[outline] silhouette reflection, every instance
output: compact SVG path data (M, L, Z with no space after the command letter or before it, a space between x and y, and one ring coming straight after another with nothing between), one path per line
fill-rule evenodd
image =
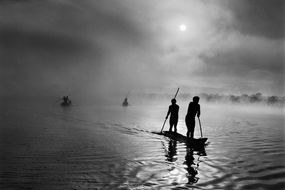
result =
M186 184L191 184L199 182L197 181L200 179L195 176L199 173L198 172L197 169L193 167L196 165L194 162L195 159L193 155L193 150L187 148L186 151L185 162L183 163L187 166L186 169L187 173L186 176L188 179L188 183Z
M169 143L168 147L168 151L166 151L166 155L165 153L166 159L167 161L174 162L177 160L177 141L175 140L170 140Z
M190 185L198 182L199 178L195 176L198 174L197 168L198 169L200 161L200 157L202 156L206 156L206 153L204 148L197 151L196 155L198 155L199 156L195 164L194 152L192 148L187 147L186 150L185 162L184 163L187 167L185 168L187 172L186 176L188 179L188 183L186 184L190 184Z
M199 177L196 177L198 173L198 168L201 161L200 158L207 155L205 149L205 148L196 149L192 148L194 147L186 146L186 152L185 159L183 163L184 166L183 167L186 171L186 176L188 180L187 184L191 185L197 183L199 179ZM169 140L168 144L168 148L163 144L165 151L166 162L167 161L172 162L176 162L178 158L177 151L177 141L175 140ZM176 167L182 167L178 165L177 165Z

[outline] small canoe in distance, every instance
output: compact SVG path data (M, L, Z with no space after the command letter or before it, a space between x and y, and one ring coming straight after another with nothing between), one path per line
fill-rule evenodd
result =
M128 102L123 102L122 105L123 107L127 107L128 106Z
M177 133L168 131L163 131L162 133L160 132L153 132L153 133L161 135L163 135L170 138L170 139L185 143L187 144L187 146L198 148L204 148L206 142L208 138L198 138L200 139L192 138L194 139L190 138L186 138L188 137L182 135L182 134Z
M64 106L70 106L71 105L71 101L67 101L69 102L62 102L61 105L62 106L66 107Z

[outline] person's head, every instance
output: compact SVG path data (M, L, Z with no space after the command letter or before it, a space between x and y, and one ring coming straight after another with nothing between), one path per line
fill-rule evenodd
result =
M173 104L177 103L176 102L176 99L172 99L171 102Z
M193 98L193 102L198 103L200 98L198 96L194 96Z

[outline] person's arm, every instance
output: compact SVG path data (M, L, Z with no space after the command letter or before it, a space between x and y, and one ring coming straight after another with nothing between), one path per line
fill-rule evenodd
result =
M199 118L201 113L200 109L200 105L198 103L198 107L197 116Z

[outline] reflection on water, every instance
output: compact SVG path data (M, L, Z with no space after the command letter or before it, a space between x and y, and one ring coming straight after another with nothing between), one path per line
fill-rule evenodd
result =
M168 151L166 151L166 160L170 162L175 162L177 159L176 154L177 156L177 141L175 140L171 140L173 139L169 140L168 149Z
M186 151L185 160L183 163L185 166L186 173L185 177L186 176L188 180L187 184L191 185L198 182L199 178L195 176L198 174L198 169L200 162L203 162L200 159L201 156L206 156L206 152L204 148L202 148L199 150L194 151L192 147L186 146L185 149ZM168 144L168 148L165 155L166 159L166 161L173 162L177 161L177 141L175 140L170 139ZM198 154L198 158L196 160L194 157L194 152L197 156Z
M210 143L204 150L193 150L185 144L170 139L164 136L154 134L151 132L160 130L165 115L165 107L161 106L130 106L125 110L121 106L99 107L91 106L82 107L74 105L66 110L60 107L22 106L18 105L14 107L9 104L0 115L0 153L0 189L120 189L234 189L238 190L249 189L284 189L285 183L285 176L284 123L282 114L270 112L266 108L266 113L247 110L220 109L220 107L210 107L203 109L203 133ZM178 124L178 132L186 135L186 128L182 117ZM186 112L181 105L181 116Z
M198 173L197 168L199 167L199 163L195 163L194 161L195 161L193 154L193 150L190 148L186 150L185 163L187 167L186 167L188 182L187 184L190 184L197 183L199 178L196 177L196 176ZM196 169L195 167L196 165Z

